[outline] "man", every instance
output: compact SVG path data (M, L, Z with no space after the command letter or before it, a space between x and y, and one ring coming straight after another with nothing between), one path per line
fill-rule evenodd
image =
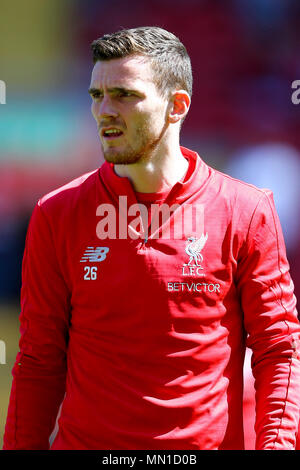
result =
M192 90L191 64L185 48L173 34L156 27L142 27L106 35L93 42L94 65L89 92L92 98L92 112L97 124L105 161L100 168L43 197L34 209L27 237L23 271L20 351L13 370L13 381L4 440L4 449L48 449L50 436L61 404L58 432L50 449L243 449L242 397L243 393L242 369L246 344L253 349L252 365L256 383L256 449L294 449L300 407L299 325L281 230L271 193L233 179L207 166L196 153L179 146L180 127L189 109Z

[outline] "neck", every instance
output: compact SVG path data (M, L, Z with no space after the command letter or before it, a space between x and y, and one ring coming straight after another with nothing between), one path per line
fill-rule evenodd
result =
M188 162L183 156L180 149L179 142L174 145L169 145L159 151L155 151L149 158L141 160L136 163L128 165L114 165L114 169L116 174L121 177L127 177L130 181L135 191L139 192L150 193L162 192L170 190L177 182L183 178L187 171L188 167Z

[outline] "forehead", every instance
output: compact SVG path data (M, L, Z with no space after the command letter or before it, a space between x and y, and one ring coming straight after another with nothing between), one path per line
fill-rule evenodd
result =
M106 61L97 61L92 71L91 80L91 86L100 89L105 88L120 87L140 89L144 89L150 86L154 87L153 76L150 60L145 57L139 56L123 57Z

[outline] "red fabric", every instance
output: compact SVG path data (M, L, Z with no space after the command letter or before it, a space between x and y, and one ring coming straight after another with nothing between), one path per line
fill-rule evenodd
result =
M4 449L47 449L59 407L62 401L58 432L51 449L243 449L243 361L246 343L251 349L257 401L257 449L294 449L299 416L300 396L299 338L300 330L282 235L271 192L237 181L210 168L193 152L182 148L182 152L189 160L191 175L186 181L177 183L167 197L165 203L192 204L204 212L204 223L195 228L198 237L209 235L202 249L201 268L194 267L187 276L189 257L185 250L192 220L185 224L183 236L177 239L149 236L147 243L140 239L99 239L95 230L100 218L95 213L100 203L113 203L118 209L118 197L126 194L128 207L137 202L128 178L118 178L110 164L104 163L100 169L84 176L42 198L35 208L28 233L23 268L20 352L13 370L13 383L4 438ZM109 249L101 261L81 261L87 247L104 247ZM84 280L85 267L97 267L97 279ZM164 228L175 223L178 219L173 215Z

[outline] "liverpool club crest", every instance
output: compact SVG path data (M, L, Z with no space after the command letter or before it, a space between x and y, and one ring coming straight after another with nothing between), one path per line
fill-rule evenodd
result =
M205 245L208 238L208 234L202 234L200 238L190 237L187 239L187 243L185 251L189 258L188 262L183 265L183 275L195 275L197 270L197 274L199 274L199 270L203 270L201 264L203 260L203 256L201 252ZM184 268L188 266L190 268Z

